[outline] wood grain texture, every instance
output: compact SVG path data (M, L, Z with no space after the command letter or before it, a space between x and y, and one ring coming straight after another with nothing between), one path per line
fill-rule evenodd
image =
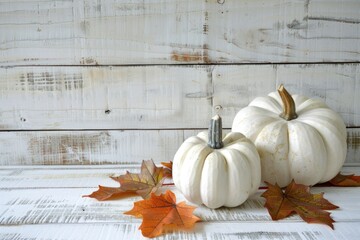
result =
M114 239L114 235L127 239L142 239L141 234L138 230L141 220L121 213L130 209L135 201L141 198L135 197L100 202L93 199L80 197L96 189L93 184L103 184L111 186L116 186L114 181L109 182L106 174L116 170L111 166L56 166L52 167L40 166L29 166L25 167L0 167L0 195L0 239L12 240L20 239ZM351 239L360 233L358 226L360 219L360 199L356 188L326 187L313 187L311 191L315 193L324 192L327 199L341 208L332 211L332 215L335 220L335 231L324 225L304 223L297 215L281 221L272 221L263 205L266 199L259 197L264 190L260 190L246 201L243 205L235 208L222 208L214 210L199 205L194 213L201 218L202 222L196 224L192 231L180 231L170 232L160 239L250 239L321 239L340 239L344 237ZM140 166L136 165L119 165L117 170L123 171L128 170L133 171ZM165 187L161 190L171 189L176 194L178 202L185 200L182 194L174 187ZM342 171L360 174L360 167L357 165L350 168L346 166Z
M58 132L54 131L20 132L2 132L0 135L0 165L39 165L76 164L80 165L95 164L134 163L139 163L143 160L150 159L154 159L154 161L167 161L171 160L177 149L184 140L183 130L171 130L167 131L159 130L151 130L105 131L62 131Z
M348 149L347 154L347 159L349 160L349 164L351 162L360 162L360 128L355 128L357 129L348 129L347 137L348 135L347 141L347 145Z
M88 165L84 166L76 165L65 165L43 166L39 165L3 166L0 167L0 190L13 190L46 189L50 189L69 188L73 189L86 188L90 188L90 190L95 190L96 186L100 185L112 187L118 187L119 183L111 179L110 176L118 176L124 174L128 171L134 173L138 173L140 170L140 164L117 164L115 165ZM341 174L355 174L360 175L360 163L347 163L341 170ZM166 179L165 183L171 183L172 179ZM161 166L160 162L156 162L156 166ZM266 186L263 182L261 186Z
M139 163L145 159L152 159L157 162L172 160L177 150L186 138L195 135L204 129L196 129L192 130L128 130L120 131L112 130L90 131L54 131L0 132L0 165L70 165L74 164L81 165ZM359 138L360 128L348 129L348 150L346 159L346 163L360 163L359 152L360 147L359 142Z
M28 67L0 69L0 117L0 125L2 129L115 129L174 128L206 126L211 116L211 99L212 95L211 74L211 67L199 66L176 67L158 66L151 67Z
M256 223L252 222L239 222L235 223L227 222L216 223L202 222L198 222L193 231L179 231L169 232L165 235L156 239L169 240L181 239L194 240L202 239L215 240L223 239L230 240L245 240L249 239L266 240L276 240L280 239L295 240L322 240L357 239L360 233L358 226L360 222L341 222L335 224L335 230L314 224L309 224L302 222L289 223L277 222ZM58 224L26 225L14 226L0 226L0 237L4 240L16 240L20 239L33 240L56 240L60 239L71 240L113 240L114 236L118 239L149 239L143 237L138 229L141 223L135 223L130 222L126 223L100 223ZM286 231L280 230L286 228Z
M131 209L135 201L141 200L141 197L134 197L105 201L98 201L94 199L82 198L82 196L96 189L94 188L58 188L54 189L49 188L45 189L26 189L0 190L0 193L4 196L0 201L0 225L12 225L45 224L53 223L60 224L94 223L104 223L131 222L140 223L141 219L136 219L122 213ZM230 208L223 207L215 210L210 209L204 206L198 206L194 212L195 215L201 218L203 222L256 222L263 223L272 221L270 215L265 207L264 209L265 199L260 196L265 190L260 190L248 199L245 203L238 207ZM325 192L325 198L336 205L341 206L341 210L332 211L332 216L336 222L348 222L352 221L360 222L360 215L359 204L360 198L355 188L333 187L314 187L311 192L316 193ZM182 194L174 187L162 189L169 189L175 193L177 198L177 202L186 201ZM301 218L295 215L285 220L287 222L302 222ZM37 194L32 194L35 190ZM190 205L196 206L190 202Z
M314 64L308 65L226 65L204 66L155 66L129 67L28 67L0 68L0 130L42 129L131 129L206 128L211 117L217 112L216 108L221 107L224 127L230 128L237 112L257 96L263 96L275 90L280 83L284 83L290 93L296 93L321 99L342 116L348 127L360 126L360 64Z
M179 1L168 0L144 1L107 0L99 1L92 0L76 1L43 1L39 0L19 1L5 1L0 2L0 64L9 66L20 65L112 65L116 64L221 63L314 62L334 62L359 61L360 55L359 35L360 29L360 2L356 0L333 1L313 0L278 0L256 1L249 0L239 1L235 0L217 1L202 0L196 1L189 0Z

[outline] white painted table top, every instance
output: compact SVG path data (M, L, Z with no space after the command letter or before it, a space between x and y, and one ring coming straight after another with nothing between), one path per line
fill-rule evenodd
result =
M140 169L138 165L105 165L101 166L6 166L0 167L0 239L12 240L19 239L77 239L143 239L139 228L141 220L122 213L133 208L133 202L142 199L138 197L100 202L94 199L80 197L97 189L97 185L114 186L118 184L107 176L123 174L127 170L136 172ZM194 213L201 218L202 222L196 223L195 228L189 231L171 232L158 238L161 239L329 239L356 239L360 234L360 195L359 188L321 187L313 187L312 192L324 192L327 199L341 208L332 211L331 215L335 221L335 231L325 225L304 223L297 215L280 221L272 221L267 211L263 206L266 199L259 197L264 190L260 190L240 207L211 210L200 205ZM343 167L343 173L360 173L360 166L352 166ZM167 187L176 193L178 201L185 200L175 187Z

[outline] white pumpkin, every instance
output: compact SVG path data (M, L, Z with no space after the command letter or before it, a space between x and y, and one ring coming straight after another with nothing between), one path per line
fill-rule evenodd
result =
M320 100L297 95L291 96L282 85L278 88L278 93L274 92L265 97L258 97L251 102L248 107L244 108L238 112L233 122L232 131L240 132L253 141L257 148L261 159L262 179L272 184L276 183L281 187L288 185L293 178L298 183L308 185L312 185L330 180L338 174L345 160L347 151L346 140L346 127L340 116Z
M248 199L250 195L257 191L261 181L260 164L260 159L254 144L242 134L232 132L228 134L222 139L221 123L221 119L218 115L213 118L209 129L209 133L203 132L189 138L181 145L174 157L173 162L173 180L175 185L183 194L187 200L197 204L203 204L210 208L217 208L222 206L233 207L238 206Z

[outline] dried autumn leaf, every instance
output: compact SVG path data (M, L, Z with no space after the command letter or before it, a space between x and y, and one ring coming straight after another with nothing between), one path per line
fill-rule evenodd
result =
M99 189L96 191L95 191L89 195L85 195L82 197L88 197L97 199L98 201L102 201L107 200L112 197L119 197L124 196L129 194L129 192L122 190L119 186L118 188L110 187L106 187L99 185Z
M118 181L121 185L121 189L127 191L132 191L143 197L145 199L149 198L151 193L156 191L162 184L165 179L166 175L165 169L162 167L157 167L152 160L142 161L141 170L141 174L135 174L127 172L126 174L118 177L111 177L116 181Z
M339 186L350 187L360 186L360 176L355 176L354 174L350 175L343 175L339 173L337 176L336 176L331 180L328 182L335 186Z
M326 224L332 228L334 228L333 224L334 220L330 217L330 213L323 210L330 210L338 208L327 200L323 198L323 193L317 194L310 194L309 187L301 184L297 184L293 181L286 187L285 192L277 185L273 185L268 183L268 190L263 193L262 197L266 198L265 206L268 210L273 220L278 220L287 217L291 214L295 212L300 215L303 220L309 223L321 223Z
M172 178L172 170L173 162L171 161L169 162L161 162L162 165L166 167L164 170L166 172L165 174L170 178Z
M114 180L120 183L120 187L116 188L100 186L98 190L89 195L85 195L82 197L88 197L95 198L100 201L107 200L112 197L117 196L127 195L132 192L141 196L145 199L149 197L151 193L156 191L161 186L163 182L165 177L168 177L168 172L162 167L157 167L152 160L147 160L142 162L140 174L136 174L128 172L124 175L120 175L119 177L110 177Z
M168 190L165 194L158 196L152 193L150 198L145 200L138 201L134 203L134 207L129 211L123 214L132 215L138 217L143 216L143 221L139 229L141 229L143 236L152 238L161 235L166 225L174 226L182 228L191 228L195 222L202 220L193 214L195 207L187 205L183 202L176 204L176 196L172 191Z

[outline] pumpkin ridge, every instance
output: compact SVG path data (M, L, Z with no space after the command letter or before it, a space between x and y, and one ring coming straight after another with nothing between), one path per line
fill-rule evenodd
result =
M206 191L200 190L200 195L201 201L207 206L211 208L217 208L223 205L227 201L223 199L228 195L228 188L224 187L227 185L228 181L224 176L227 172L218 172L222 170L226 171L228 166L226 157L222 153L219 149L211 152L205 159L203 167L201 172L200 183L200 189L206 189ZM220 191L224 191L220 194L218 192ZM223 184L219 183L223 181ZM214 178L217 177L217 179Z
M194 171L198 173L197 182L193 183L189 182L190 178L182 176L180 183L180 188L185 197L196 203L201 200L201 193L195 193L191 191L184 192L184 190L188 190L190 185L198 185L200 190L200 186L202 174L202 170L207 156L213 152L213 149L207 146L206 142L201 143L203 144L198 144L191 147L189 149L184 157L182 164L179 169L180 172L184 172L188 175ZM199 162L201 162L201 166L193 165ZM191 167L189 169L188 164L191 164ZM200 148L195 150L194 148Z
M231 141L223 145L225 146L223 148L231 147L233 145L238 144L244 142L244 140L248 139L244 136L243 138L235 139L231 139Z
M262 176L264 180L273 184L277 182L280 185L285 185L291 180L291 176L288 174L280 174L284 172L286 173L290 173L284 170L289 170L290 168L288 160L289 148L289 135L288 124L289 122L279 118L278 120L270 123L265 126L259 133L256 138L254 142L260 156L262 167Z
M309 118L302 121L301 122L310 126L313 130L318 132L324 143L326 150L327 158L326 170L320 182L325 182L330 180L334 177L332 176L337 174L338 170L343 164L343 162L339 163L338 159L345 159L346 155L346 151L333 151L333 145L336 146L343 144L345 144L346 139L344 137L344 141L341 141L342 134L336 126L330 123L327 125L322 124L322 122L315 121L314 119ZM343 145L340 149L344 149ZM334 155L339 155L335 158ZM333 169L329 168L332 167Z
M238 166L244 167L245 164L247 169L251 169L251 165L249 162L249 158L242 152L236 149L229 149L226 151L220 151L226 161L227 171L227 176L226 181L228 186L234 187L232 181L234 177L230 174L234 172L232 170L240 168ZM227 190L227 194L228 198L225 201L223 205L228 207L232 207L237 206L241 204L248 198L251 193L251 189L254 184L252 180L252 174L246 172L240 176L243 178L245 174L249 177L250 185L250 190L247 184L244 185L245 190L237 187L236 191L230 191L230 187ZM238 186L244 182L239 181L236 185ZM239 199L239 195L244 196ZM239 157L235 156L238 155ZM233 203L236 202L236 204Z
M300 182L306 185L314 185L320 181L326 170L327 161L327 157L326 146L320 133L311 126L311 125L298 121L289 123L289 131L293 130L293 134L289 134L290 138L289 139L289 162L291 170L291 176L296 182ZM316 157L313 155L316 151Z
M279 112L280 114L282 110L281 99L280 102L277 98L277 96L267 95L269 96L261 97L257 97L250 102L248 106L249 107L256 107L274 113L278 116ZM270 103L267 103L267 101L270 101ZM266 103L266 104L264 103L265 101Z
M240 153L242 157L248 160L247 163L249 164L251 172L252 183L252 187L250 190L250 194L252 194L256 192L257 191L261 181L261 171L260 158L257 150L253 142L248 139L246 139L246 141L239 142L238 144L234 144L227 148L233 150ZM260 173L255 170L259 168L260 172ZM260 161L254 161L254 159L258 159Z
M297 106L297 112L299 115L305 112L316 109L330 109L326 104L318 99L316 99L308 98L307 100L298 105Z

